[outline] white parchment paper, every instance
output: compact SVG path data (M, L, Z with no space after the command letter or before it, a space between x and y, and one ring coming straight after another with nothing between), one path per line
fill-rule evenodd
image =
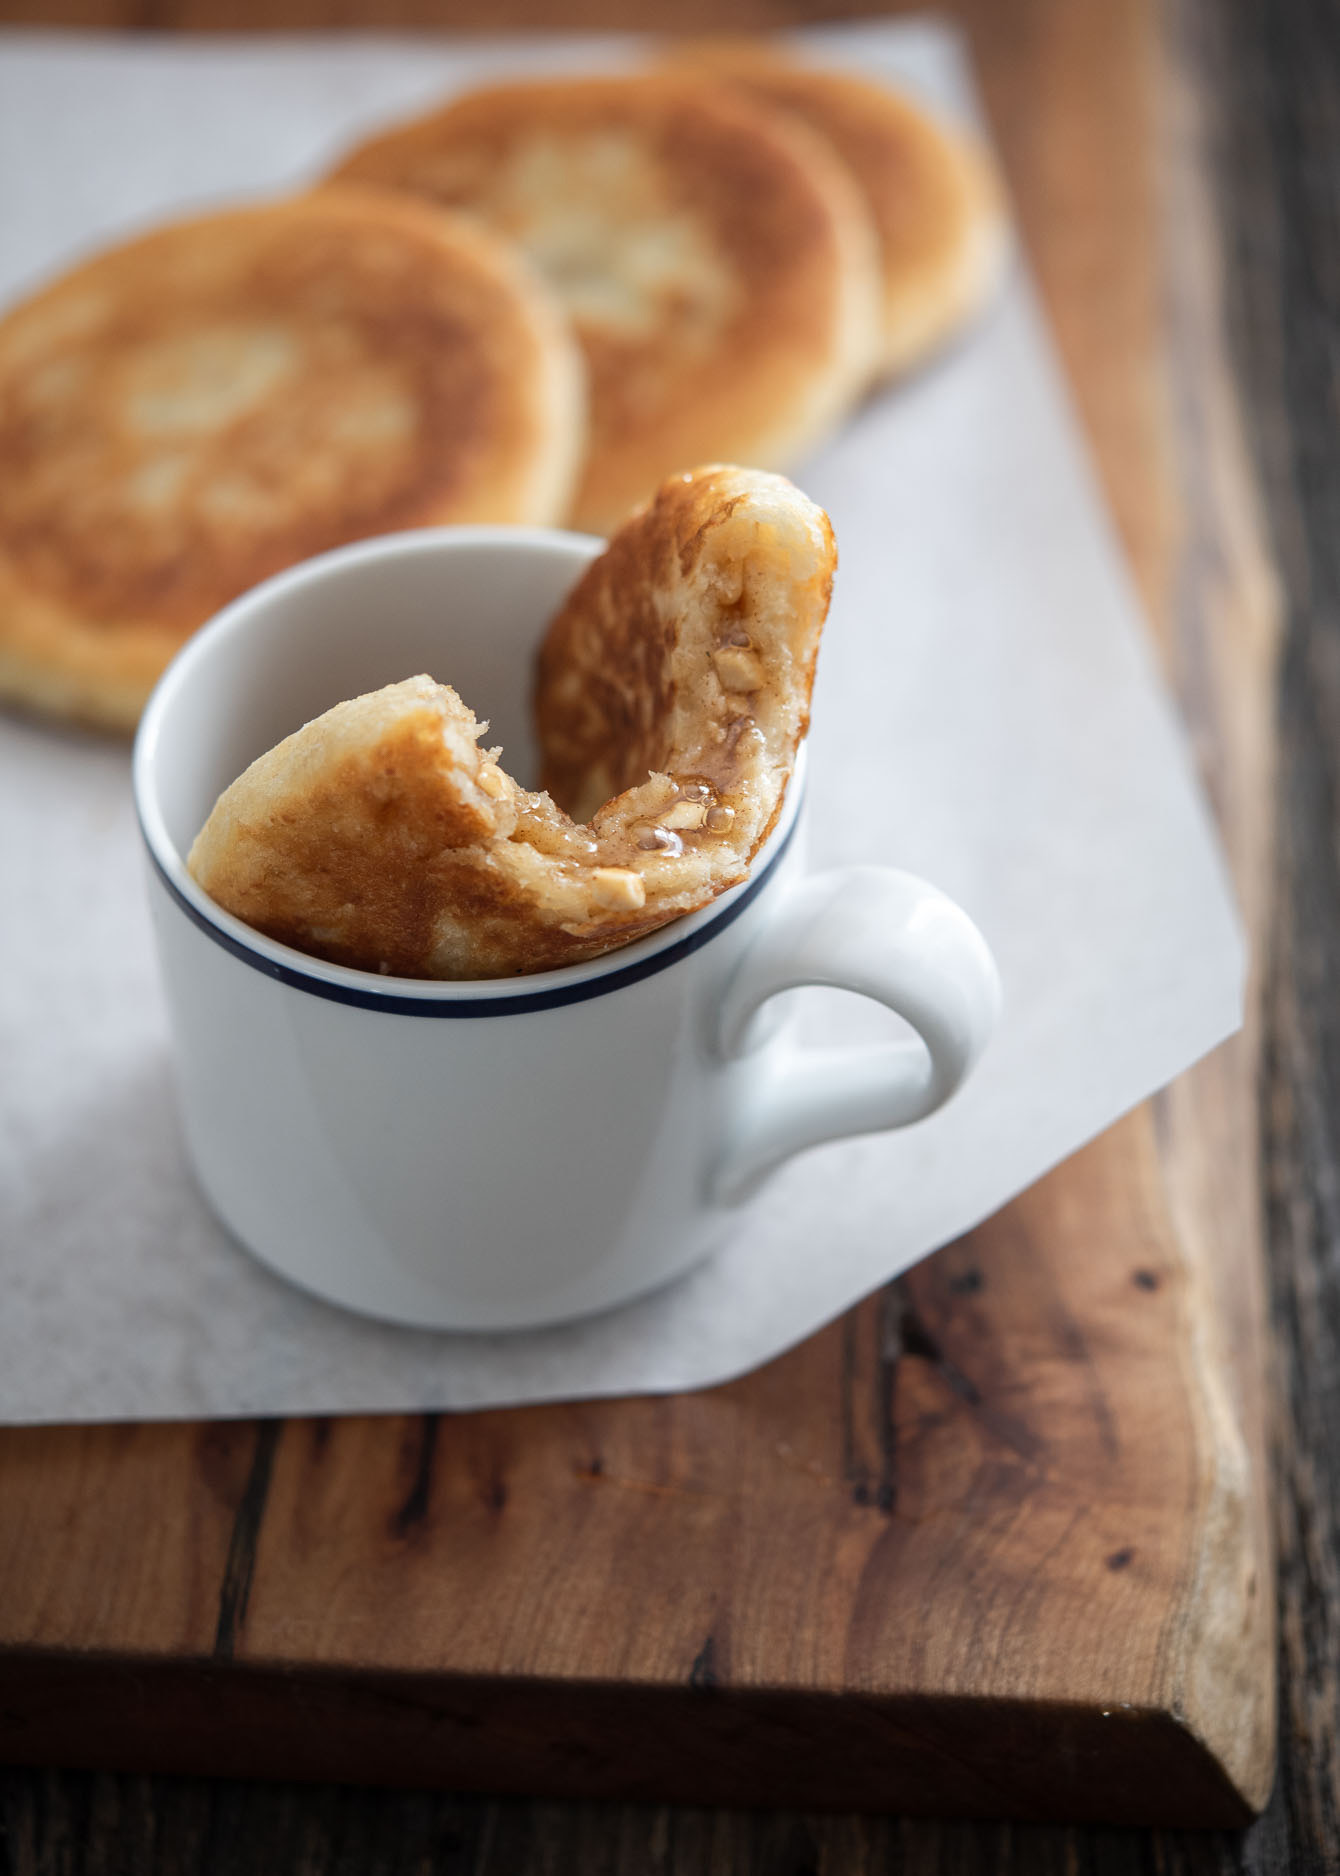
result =
M785 1168L744 1215L732 1248L668 1293L572 1328L509 1337L409 1332L362 1321L300 1295L261 1268L211 1220L184 1162L123 747L0 715L0 1418L23 1421L430 1409L707 1385L768 1359L928 1251L972 1226L1238 1027L1243 953L1211 831L1023 269L1018 265L988 321L917 381L881 395L796 477L832 514L841 547L840 585L823 651L812 738L811 861L883 860L925 874L965 904L997 952L1008 999L1000 1032L976 1078L944 1113L905 1133L822 1148ZM25 289L90 247L174 210L306 182L352 137L493 69L583 67L620 54L609 42L216 41L195 45L12 34L0 39L0 297ZM872 25L806 35L830 59L902 78L952 110L972 110L967 76L954 37L928 25Z

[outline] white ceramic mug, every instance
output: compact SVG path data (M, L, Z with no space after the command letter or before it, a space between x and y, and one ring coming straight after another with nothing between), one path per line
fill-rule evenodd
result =
M805 779L801 762L782 815L748 880L702 911L595 961L528 977L460 983L391 979L330 965L265 938L216 906L190 878L183 859L219 793L257 755L333 703L422 671L453 684L504 746L504 763L524 782L534 766L528 706L532 652L550 616L601 543L559 532L471 528L396 535L345 548L285 572L235 602L189 642L160 682L140 726L133 771L189 1148L207 1199L244 1245L295 1283L353 1309L417 1326L483 1330L544 1324L608 1307L668 1282L722 1244L739 1202L786 1156L839 1136L906 1125L940 1107L967 1074L995 1024L1000 986L987 946L966 915L930 885L889 870L864 866L805 878L796 835ZM815 1052L795 1048L781 991L816 983L858 992L899 1013L921 1039L881 1048Z

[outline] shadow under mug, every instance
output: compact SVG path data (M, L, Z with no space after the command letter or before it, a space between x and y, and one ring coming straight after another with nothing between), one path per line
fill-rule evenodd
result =
M667 1283L721 1246L740 1202L787 1156L833 1138L911 1124L943 1104L970 1070L996 1022L1000 985L987 947L968 916L929 884L883 868L857 867L805 877L798 834L805 762L748 880L699 912L595 961L533 976L456 983L393 979L330 965L263 937L221 909L189 878L184 857L218 795L257 755L336 702L421 672L452 684L490 728L512 774L529 781L536 763L528 709L533 651L553 613L602 542L559 532L480 527L401 534L355 544L289 570L235 601L189 642L160 681L142 721L133 760L136 802L150 861L151 907L173 1034L187 1143L202 1188L219 1217L254 1254L295 1283L351 1309L419 1327L486 1330L540 1325L607 1308ZM873 999L903 1017L919 1038L878 1048L799 1050L780 992L806 985L835 986Z

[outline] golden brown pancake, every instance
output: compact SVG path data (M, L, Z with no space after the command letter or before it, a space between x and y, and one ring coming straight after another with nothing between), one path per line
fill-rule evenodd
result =
M858 191L830 150L794 119L680 73L660 73L505 85L464 95L436 113L380 136L347 156L335 176L406 190L469 214L519 243L561 297L585 350L592 397L590 454L572 515L577 526L607 533L668 474L707 460L734 459L777 469L791 464L841 416L867 379L877 347L878 279L873 230Z
M0 319L0 695L58 714L131 728L159 672L184 639L227 600L291 562L361 536L426 524L483 521L549 524L565 510L578 460L583 414L580 358L547 292L500 243L438 210L397 196L350 188L230 211L166 227L89 260Z
M524 791L478 742L485 729L455 692L423 675L335 707L261 757L221 795L188 857L191 874L218 903L270 937L343 966L419 978L494 978L554 968L600 954L702 906L742 879L779 814L807 717L817 652L836 560L828 518L789 484L763 472L716 467L670 481L588 569L551 625L537 666L536 720L553 795Z
M802 64L768 41L699 41L678 48L673 56L716 82L729 81L755 98L794 114L829 143L856 180L867 202L879 240L882 280L882 338L878 371L885 376L913 368L968 323L983 307L1000 278L1009 243L1003 193L989 154L979 143L931 113L906 94L856 75Z

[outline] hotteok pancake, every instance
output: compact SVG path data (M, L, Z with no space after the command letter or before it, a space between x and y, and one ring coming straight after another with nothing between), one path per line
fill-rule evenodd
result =
M0 695L49 711L130 728L161 669L185 637L228 599L293 561L364 535L423 524L480 521L549 524L565 510L579 455L584 412L579 354L546 290L503 245L438 209L391 194L349 187L222 213L162 228L86 262L0 319Z
M796 115L828 142L856 180L871 213L880 248L882 330L877 370L884 376L912 369L954 335L982 309L1000 277L1008 247L1004 194L989 155L980 142L938 116L907 93L857 74L803 64L770 41L723 40L694 42L676 49L673 60L703 73L707 81L728 81L752 97Z
M669 473L722 458L785 469L843 415L866 381L878 347L878 273L873 229L856 185L826 145L793 118L687 76L658 73L503 85L470 93L357 149L337 169L336 176L405 190L462 211L520 244L561 297L586 352L592 397L590 453L572 515L576 525L607 533Z

